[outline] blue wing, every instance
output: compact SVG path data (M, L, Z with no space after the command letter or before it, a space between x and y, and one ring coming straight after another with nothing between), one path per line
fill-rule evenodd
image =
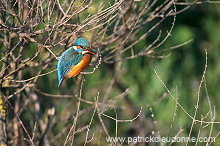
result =
M58 87L59 87L63 80L63 77L66 76L69 71L72 67L74 65L78 64L82 59L83 55L81 53L75 52L75 50L71 47L62 54L58 62L57 68L58 72Z

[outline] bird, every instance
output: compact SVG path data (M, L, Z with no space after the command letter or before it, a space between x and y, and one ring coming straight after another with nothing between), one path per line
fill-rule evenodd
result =
M73 46L68 49L63 53L58 61L57 67L58 81L58 87L60 86L62 82L65 78L69 78L74 77L81 73L84 69L88 67L92 59L92 55L96 54L96 52L91 49L90 50L90 45L89 41L83 38L77 38L73 45Z

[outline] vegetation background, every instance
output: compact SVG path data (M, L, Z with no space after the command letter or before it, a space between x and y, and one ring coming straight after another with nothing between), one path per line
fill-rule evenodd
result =
M220 57L220 1L190 1L134 0L104 1L100 0L90 1L49 0L35 1L24 0L8 1L2 0L0 4L0 65L1 69L0 78L1 99L0 106L1 113L0 120L0 144L17 145L127 145L127 142L107 142L106 137L133 137L137 136L146 137L152 136L167 137L215 137L215 141L193 142L185 142L149 143L139 142L138 145L216 145L220 145L220 114L219 109ZM89 40L92 48L98 52L94 58L89 69L78 77L65 80L58 89L57 84L56 64L61 53L71 46L77 37L83 37ZM136 145L135 141L129 144Z

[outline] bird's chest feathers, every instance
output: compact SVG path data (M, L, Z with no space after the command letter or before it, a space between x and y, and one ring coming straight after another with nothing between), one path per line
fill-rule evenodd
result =
M73 65L70 70L67 74L66 78L67 76L69 78L77 75L85 69L89 64L90 63L92 58L90 54L85 54L82 59L77 65Z

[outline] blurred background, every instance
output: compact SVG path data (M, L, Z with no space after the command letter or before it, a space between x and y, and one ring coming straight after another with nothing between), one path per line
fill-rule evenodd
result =
M1 2L1 30L0 39L1 95L4 105L7 109L6 122L7 140L10 145L27 145L31 144L40 145L104 145L108 144L117 145L127 145L127 142L107 142L105 137L147 137L151 136L170 137L215 137L215 141L195 142L189 142L188 145L220 145L219 131L220 127L219 99L220 53L220 6L219 2L195 1L179 1L175 3L167 1L118 1L118 7L116 1L103 2L98 0L93 2L87 1L65 1L55 2L54 7L51 1L43 1L33 5L33 8L29 7L32 2L14 1L10 4L5 2ZM57 60L61 53L69 47L77 37L83 37L91 41L91 47L99 53L94 57L90 68L85 71L90 72L97 66L96 70L90 74L82 74L74 78L66 79L58 89L58 85L56 69ZM155 143L133 142L133 145L168 145L172 142ZM17 12L22 20L32 13L33 17L28 23L21 21L11 13ZM62 13L61 6L65 12L73 4L68 17L64 18ZM186 144L186 142L174 143L172 145ZM193 118L204 122L194 122ZM96 20L96 23L88 20ZM35 17L39 14L39 19ZM18 12L19 7L22 11ZM22 14L19 12L27 12Z

